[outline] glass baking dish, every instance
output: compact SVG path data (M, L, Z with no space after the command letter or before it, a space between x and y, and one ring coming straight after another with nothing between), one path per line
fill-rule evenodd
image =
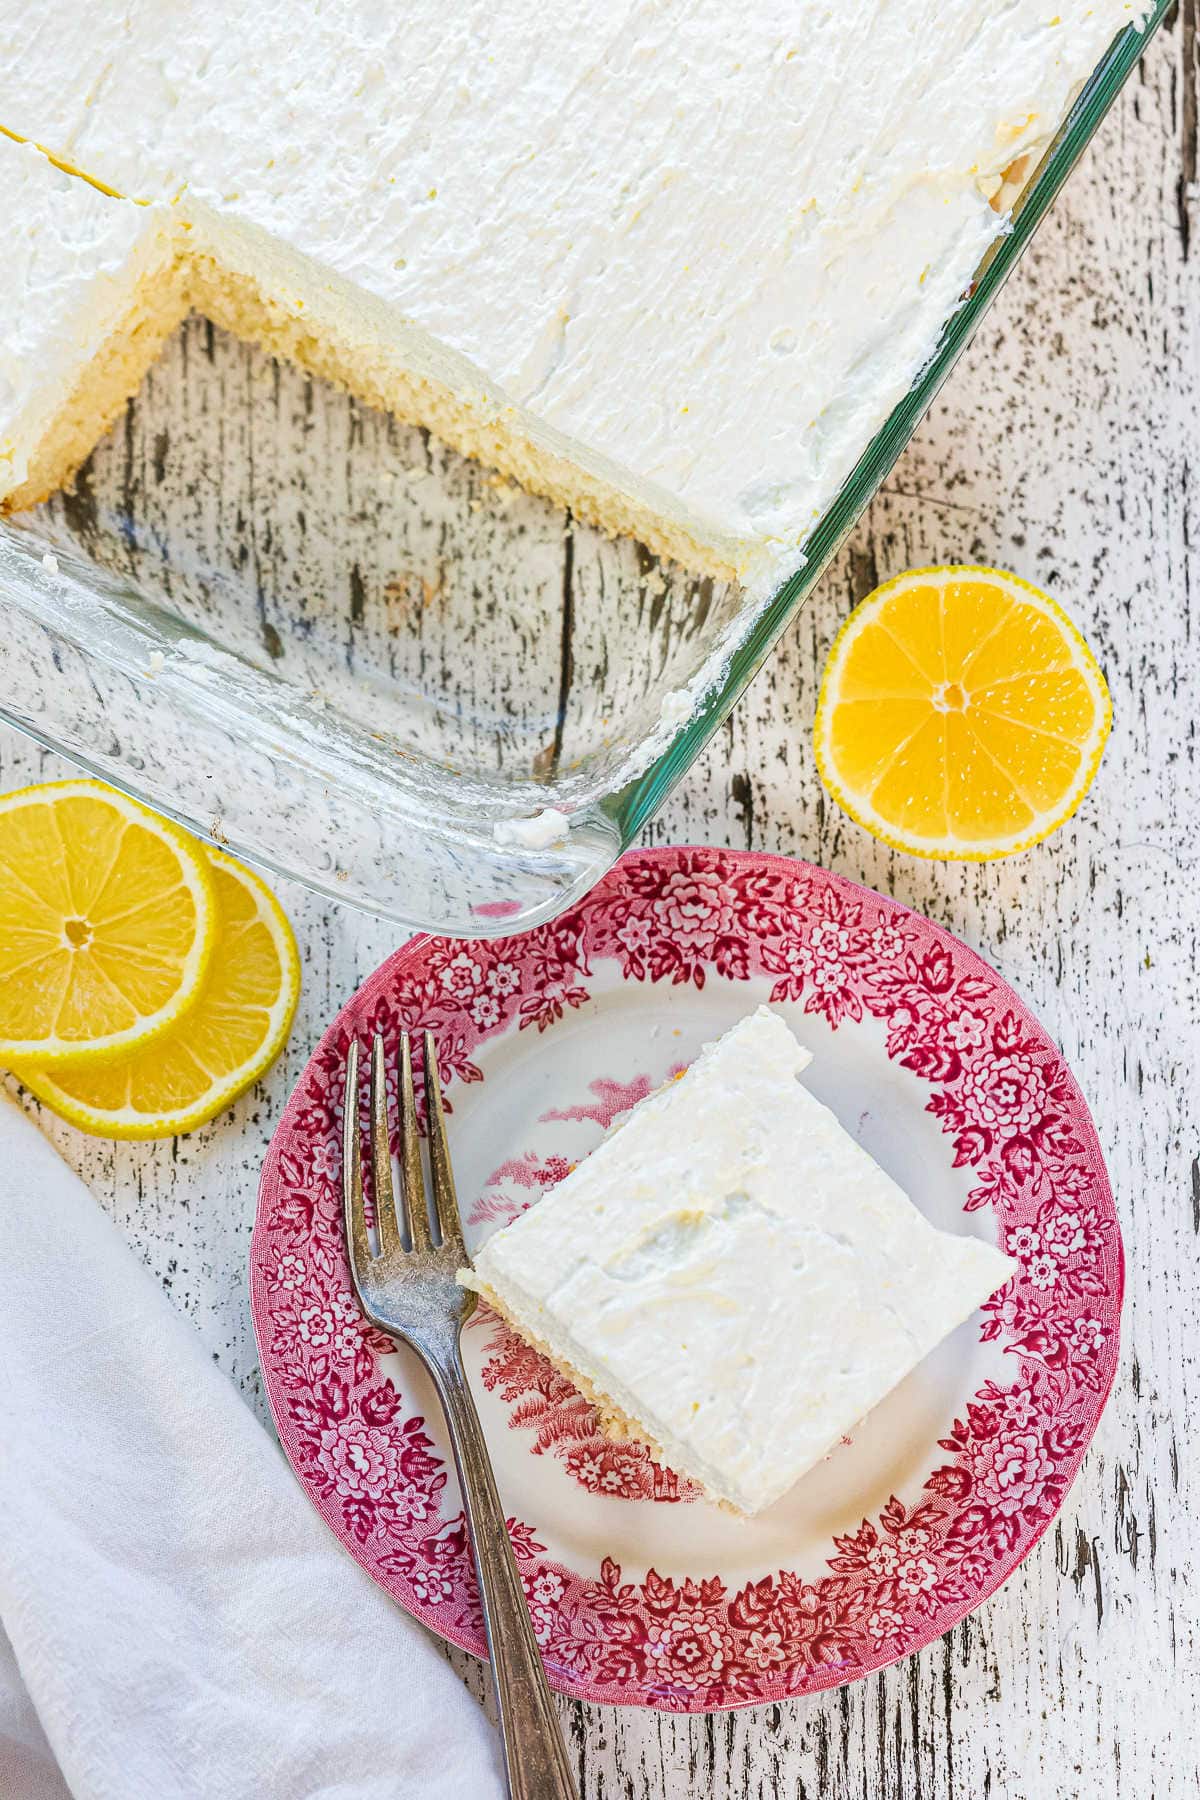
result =
M994 245L923 373L877 435L806 546L806 565L764 604L751 606L735 588L661 565L636 543L611 541L413 430L191 318L68 494L0 527L0 714L51 748L256 863L401 924L453 935L499 935L552 917L588 889L633 841L733 707L895 461L1167 10L1158 0L1143 25L1117 37L1016 200L1011 231ZM554 815L568 815L567 835L552 843Z

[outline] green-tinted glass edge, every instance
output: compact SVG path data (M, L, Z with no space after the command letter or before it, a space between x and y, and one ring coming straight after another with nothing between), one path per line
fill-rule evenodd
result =
M818 582L830 562L892 468L999 291L1166 14L1174 0L1156 0L1145 26L1127 28L1116 40L1087 83L1014 208L1011 231L997 241L980 267L969 298L947 324L940 346L917 382L879 431L806 546L806 564L779 589L733 653L725 679L709 696L689 725L645 772L605 800L603 810L618 825L623 849L631 845L728 716Z

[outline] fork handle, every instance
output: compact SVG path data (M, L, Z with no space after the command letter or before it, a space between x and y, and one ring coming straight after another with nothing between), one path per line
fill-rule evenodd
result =
M429 1365L445 1412L469 1529L497 1698L508 1786L513 1800L578 1800L576 1789L516 1565L480 1424L456 1343L453 1354Z

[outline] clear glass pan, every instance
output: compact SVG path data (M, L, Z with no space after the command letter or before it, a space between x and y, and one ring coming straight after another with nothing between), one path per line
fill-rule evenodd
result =
M0 528L0 714L53 749L259 864L407 926L466 936L499 935L552 917L588 889L645 825L730 711L897 458L1164 15L1169 0L1157 0L1143 29L1125 31L1108 51L1016 202L1012 230L994 246L925 371L882 428L809 542L806 565L763 606L750 608L736 589L661 566L636 543L611 541L409 428L191 318L69 493ZM567 839L544 849L514 843L505 827L552 807L571 815Z

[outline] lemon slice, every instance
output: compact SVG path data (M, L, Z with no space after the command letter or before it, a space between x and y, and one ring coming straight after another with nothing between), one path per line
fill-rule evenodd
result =
M826 788L851 817L883 841L920 856L983 861L1024 850L1041 841L1075 812L1094 778L1111 724L1111 699L1097 662L1075 625L1056 602L1016 576L985 567L946 566L909 572L876 589L850 615L831 650L821 687L814 730L816 758Z
M80 779L31 787L0 797L0 1064L30 1061L56 1066L111 1059L152 1040L182 1017L200 992L215 937L216 899L205 853L182 831L123 794L95 781Z
M102 1067L20 1069L22 1082L57 1113L89 1133L114 1138L140 1139L181 1135L211 1118L246 1088L273 1062L287 1038L300 990L300 962L291 928L276 899L257 876L221 852L210 852L217 902L219 936L198 1002L175 1029L127 1057Z

